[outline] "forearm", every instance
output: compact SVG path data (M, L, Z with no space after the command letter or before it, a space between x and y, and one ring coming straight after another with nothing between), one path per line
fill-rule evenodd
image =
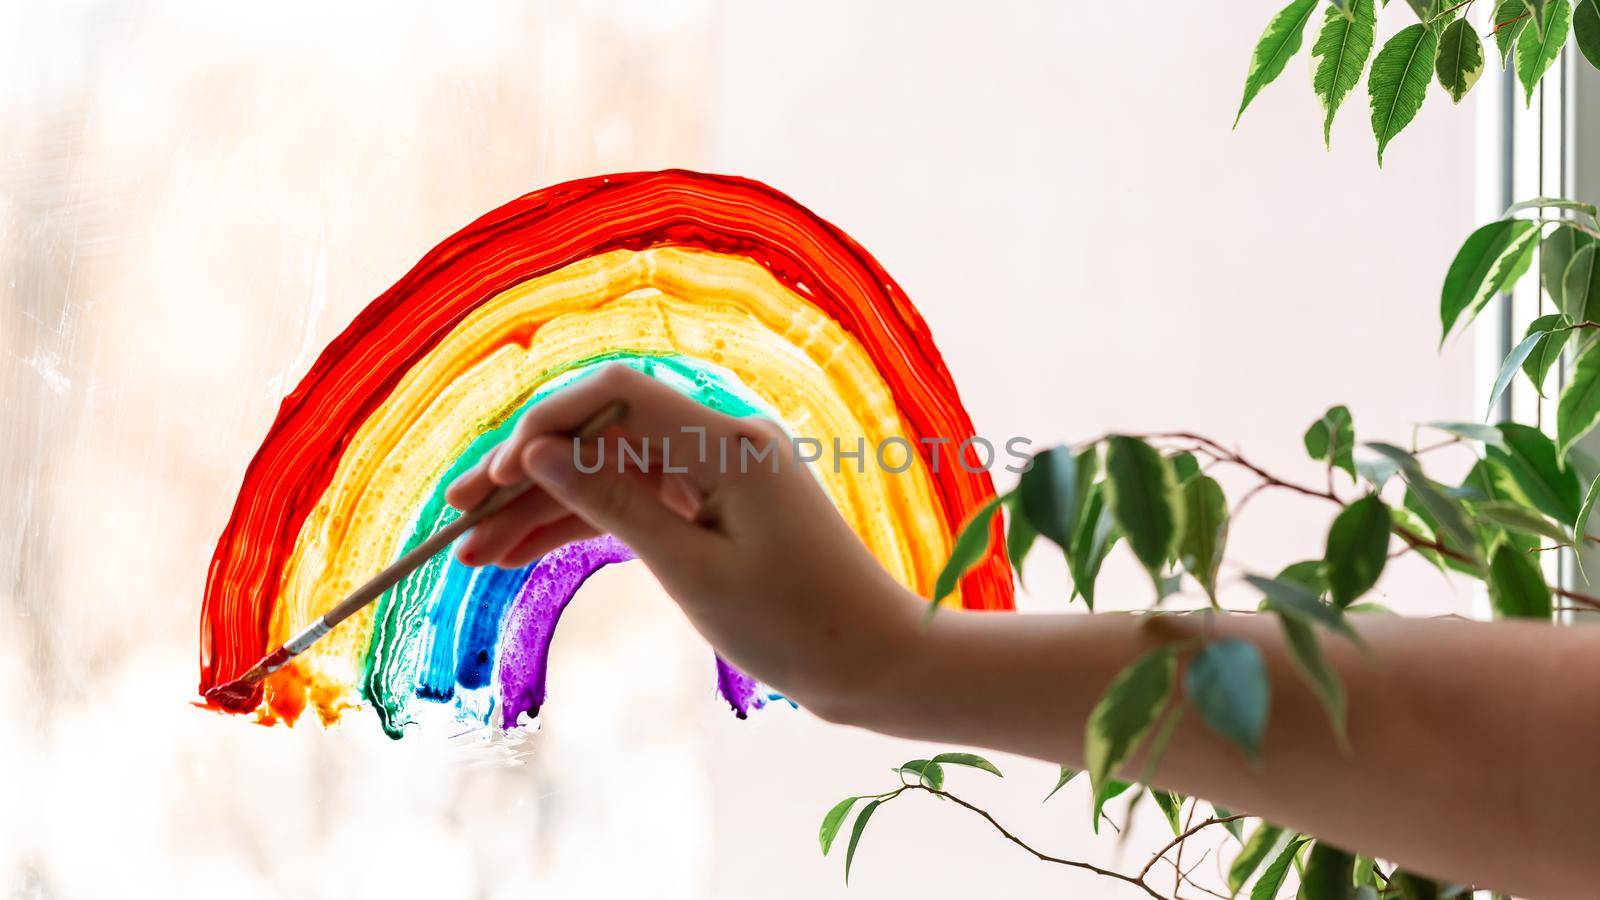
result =
M1530 624L1354 617L1365 650L1338 636L1323 636L1323 647L1348 692L1350 752L1342 751L1318 702L1297 676L1275 619L1263 616L1008 615L941 613L931 626L909 638L907 661L851 719L875 730L931 740L984 746L1082 766L1085 721L1107 683L1133 659L1162 643L1226 636L1246 638L1263 652L1272 688L1271 718L1259 765L1213 733L1192 713L1185 715L1158 768L1155 782L1186 795L1197 795L1324 838L1347 849L1398 861L1416 870L1544 897L1587 891L1597 867L1581 814L1600 794L1592 750L1600 740L1588 686L1600 681L1600 647L1585 631ZM1123 775L1139 778L1144 761L1135 759Z

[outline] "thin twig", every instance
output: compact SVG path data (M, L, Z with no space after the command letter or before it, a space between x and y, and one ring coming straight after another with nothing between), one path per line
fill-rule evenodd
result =
M1140 873L1139 877L1143 878L1158 861L1174 847L1205 828L1246 818L1243 814L1224 817L1210 817L1186 829L1161 848L1151 859Z
M1006 839L1043 861L1089 871L1102 876L1122 881L1138 887L1157 900L1166 900L1141 878L1131 876L1081 861L1065 859L1047 854L1033 847L1009 831L987 811L949 793L920 785L906 785L902 790L909 789L923 791L950 801L984 818Z
M1497 34L1504 27L1531 16L1531 11L1525 11L1517 16L1496 24L1492 31Z
M1184 872L1181 866L1183 850L1186 845L1181 840L1176 846L1176 853L1172 864L1174 869L1173 894L1177 897L1182 887ZM1198 806L1198 802L1190 803L1189 813L1185 821L1185 829L1193 823L1193 817Z
M1234 899L1214 891L1193 879L1192 874L1212 854L1209 849L1202 853L1201 858L1186 870L1178 870L1178 877L1182 883L1220 900L1232 900ZM1173 866L1175 870L1179 869L1172 861L1167 860L1168 865Z
M1464 443L1464 439L1459 436L1454 437L1423 447L1416 449L1412 451L1413 455L1421 455L1451 446Z

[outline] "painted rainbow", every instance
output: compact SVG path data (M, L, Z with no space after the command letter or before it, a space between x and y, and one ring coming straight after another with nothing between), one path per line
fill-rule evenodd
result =
M995 494L988 474L929 437L964 439L973 428L924 322L901 290L862 247L791 199L753 180L668 170L588 178L533 192L487 214L440 244L331 342L290 395L250 464L209 570L201 619L201 693L234 678L409 548L454 518L442 489L506 434L522 410L607 362L629 365L731 415L768 415L804 435L848 447L904 444L917 450L907 472L814 466L829 496L871 551L899 581L926 597L963 520ZM559 615L586 579L600 567L632 558L625 545L604 537L567 546L522 569L467 568L442 553L229 710L292 723L310 706L326 724L365 702L375 708L387 733L398 737L425 703L451 704L462 721L512 728L544 703L547 654ZM1010 609L1013 591L1001 540L966 578L954 602L976 609ZM741 717L767 696L753 680L718 660L717 690Z

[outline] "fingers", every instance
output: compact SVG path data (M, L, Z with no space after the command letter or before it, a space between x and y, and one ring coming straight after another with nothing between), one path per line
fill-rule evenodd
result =
M703 553L703 542L722 538L696 525L664 505L655 486L635 475L605 465L592 472L582 471L574 458L570 441L542 436L531 441L520 456L528 477L566 508L599 531L613 533L655 568L654 560L667 565L680 564Z
M571 434L590 417L615 400L626 402L628 409L623 425L638 451L651 457L653 466L665 461L685 468L697 482L707 486L715 477L715 453L701 451L721 438L734 435L737 420L707 408L674 389L626 366L613 365L578 381L534 406L519 422L505 452L498 455L489 465L487 476L497 484L510 484L523 477L520 454L529 442L538 436Z
M704 494L717 481L721 442L729 442L731 455L740 453L739 438L741 421L706 408L674 389L619 363L579 380L543 400L522 417L512 435L446 489L446 500L459 509L469 509L486 499L496 486L514 483L524 477L519 456L531 440L544 435L569 435L613 401L621 400L628 405L624 422L629 448L648 458L655 468L670 460L673 466L687 469L686 474ZM616 441L606 442L620 452Z
M524 535L517 544L508 550L497 564L503 568L518 568L529 564L555 549L566 544L598 536L600 532L581 518L570 515L536 529Z
M445 499L452 506L459 510L465 511L474 508L484 502L494 490L496 486L487 476L488 466L504 442L489 451L475 464L459 476L446 488Z
M478 524L456 545L455 556L467 565L499 564L506 553L522 542L529 532L552 523L569 515L568 511L545 491L535 488L525 493L509 506ZM475 498L475 502L481 502L481 498Z

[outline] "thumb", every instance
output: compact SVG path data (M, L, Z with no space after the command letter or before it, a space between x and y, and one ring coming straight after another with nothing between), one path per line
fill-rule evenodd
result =
M697 539L704 539L706 532L663 504L654 487L612 465L601 465L594 470L579 469L575 442L571 439L544 437L531 441L523 450L521 464L528 477L574 514L597 529L615 535L646 560L681 558Z

